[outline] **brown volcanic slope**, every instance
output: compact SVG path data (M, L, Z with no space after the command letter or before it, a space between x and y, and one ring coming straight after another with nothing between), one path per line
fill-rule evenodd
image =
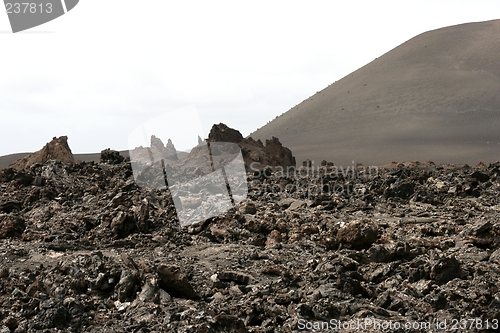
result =
M250 135L256 139L277 136L285 146L289 147L297 158L298 163L307 158L314 160L317 166L323 158L340 165L350 165L353 160L364 164L381 165L394 161L432 161L442 163L474 163L500 160L500 20L463 24L426 32L413 38L314 95Z

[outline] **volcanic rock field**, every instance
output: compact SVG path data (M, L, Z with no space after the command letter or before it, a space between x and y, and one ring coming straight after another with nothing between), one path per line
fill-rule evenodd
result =
M52 160L21 169L7 168L0 171L0 332L295 332L316 331L349 332L444 332L495 332L500 320L500 177L500 163L485 165L436 165L432 163L394 163L385 167L371 168L359 165L343 168L324 163L323 167L302 167L291 173L279 168L249 171L247 175L248 197L225 213L184 228L180 226L168 188L151 190L136 186L130 162L111 150L105 150L100 163L64 163Z

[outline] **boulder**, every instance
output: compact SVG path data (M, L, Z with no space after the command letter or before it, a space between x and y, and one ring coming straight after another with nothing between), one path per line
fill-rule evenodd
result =
M158 266L157 271L159 278L159 287L167 292L174 297L189 299L193 299L194 300L199 298L199 296L188 279L188 276L182 271L180 267L175 265L170 265L162 264Z
M101 163L115 164L119 164L124 161L124 157L120 155L118 151L107 148L107 149L101 151L100 160Z
M237 144L241 149L242 154L246 169L255 171L264 169L268 167L280 167L285 169L290 168L295 168L296 162L291 150L283 146L279 139L275 137L268 139L264 145L261 140L255 140L251 137L243 138L242 134L237 130L233 129L222 123L213 125L206 142L225 142ZM187 161L182 163L184 165L190 165L189 161L206 160L205 156L207 152L203 144L192 150L187 159ZM218 156L218 149L216 145L210 145L212 155Z
M362 219L364 220L353 221L347 224L338 230L337 234L337 238L339 242L341 242L344 247L357 250L367 249L378 239L380 231L378 227L375 223L368 219Z
M272 139L267 140L264 148L264 152L268 162L268 165L273 166L283 166L281 167L295 166L296 164L295 158L292 154L291 150L283 146L277 137L272 137Z

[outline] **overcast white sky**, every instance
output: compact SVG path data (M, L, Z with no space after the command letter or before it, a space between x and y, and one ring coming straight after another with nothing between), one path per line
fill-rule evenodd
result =
M135 127L166 112L188 106L196 106L206 136L213 123L223 122L247 135L315 93L416 35L429 30L456 24L500 18L500 0L341 1L255 1L80 0L79 4L67 14L53 21L18 34L11 33L7 15L2 9L0 18L0 155L38 150L54 136L68 135L73 153L98 152L105 148L128 149L128 137Z

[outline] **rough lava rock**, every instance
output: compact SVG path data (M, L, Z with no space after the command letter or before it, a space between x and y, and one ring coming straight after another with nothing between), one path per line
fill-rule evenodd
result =
M265 146L260 140L255 141L252 137L244 138L240 132L227 126L226 124L221 123L217 125L213 125L208 138L208 142L229 142L238 144L242 150L242 153L246 168L253 171L261 170L267 167L280 167L284 169L295 168L296 164L295 158L290 150L282 145L278 138L274 137L273 138L266 140Z
M100 159L100 163L118 164L122 163L124 161L124 157L120 155L118 151L108 148L102 151L101 150Z
M377 239L379 235L379 227L375 223L368 219L364 219L362 220L349 222L349 223L339 229L337 233L337 239L347 247L358 250L364 249L368 249Z
M241 133L237 130L233 129L222 123L212 125L208 138L208 142L224 142L239 143L243 141L243 137Z
M227 211L186 229L180 226L169 188L149 189L135 184L130 163L64 163L52 160L19 170L11 168L0 171L0 331L11 332L303 332L304 323L354 322L369 319L381 323L433 323L465 318L475 319L483 328L470 327L462 332L497 332L500 318L500 195L499 163L474 168L461 165L436 165L429 163L399 163L368 173L361 168L346 174L328 164L314 174L282 173L270 169L261 173L247 172L248 197ZM391 330L370 326L345 328L342 332L386 332ZM433 332L437 330L412 326L395 332Z
M2 214L0 217L0 239L12 237L20 237L26 228L24 219L20 216L16 214Z
M54 160L59 161L65 163L71 164L75 162L74 157L68 144L68 136L62 136L58 138L54 137L51 142L47 143L42 149L36 152L22 158L12 163L9 167L19 170L25 169L29 167L34 164L40 163L44 163L50 160Z

